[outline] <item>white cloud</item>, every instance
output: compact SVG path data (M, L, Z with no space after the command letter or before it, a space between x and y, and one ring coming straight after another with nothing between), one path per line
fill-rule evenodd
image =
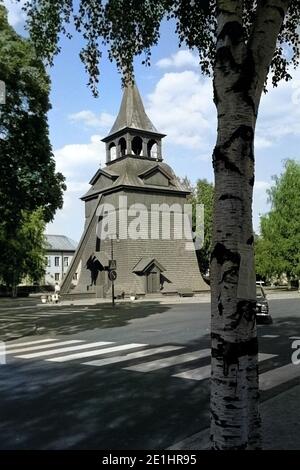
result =
M81 123L89 128L94 128L107 129L113 126L115 118L113 115L104 112L98 115L89 110L82 110L82 111L75 113L69 115L68 117L71 122L76 123Z
M62 172L67 178L73 177L75 175L81 174L82 170L90 169L95 172L98 166L105 163L105 147L101 140L101 136L97 135L93 135L90 140L90 143L84 144L70 144L65 146L58 150L54 151L56 162L57 170Z
M163 69L168 68L172 68L195 67L199 67L199 57L195 54L188 50L180 50L176 53L171 55L170 57L159 60L156 64L158 67Z
M53 222L47 226L47 233L56 233L68 235L75 239L79 240L84 222L84 203L79 199L90 189L89 181L96 172L100 165L104 166L105 158L105 146L101 141L101 136L97 135L92 135L89 143L81 144L70 144L54 151L57 171L61 171L66 178L67 190L64 194L64 205L62 210L58 211Z
M256 191L256 193L263 191L265 192L269 187L270 189L271 184L269 182L265 181L255 181L254 187L254 191Z
M8 11L8 20L10 24L14 27L24 22L26 17L25 13L22 9L26 1L27 0L19 0L21 1L17 2L14 0L2 0L2 2L7 9Z
M205 152L210 149L212 144L215 140L216 126L216 114L212 99L212 89L211 80L202 78L198 73L191 71L184 71L182 72L166 73L158 82L153 93L148 96L148 102L147 111L152 120L160 131L167 134L167 142L171 144L176 144L192 149L199 149Z
M290 71L293 78L290 82L280 82L277 88L273 89L269 79L268 89L268 93L262 97L257 126L257 139L256 143L266 143L266 145L262 145L261 148L268 146L278 145L278 142L289 136L300 136L300 70Z

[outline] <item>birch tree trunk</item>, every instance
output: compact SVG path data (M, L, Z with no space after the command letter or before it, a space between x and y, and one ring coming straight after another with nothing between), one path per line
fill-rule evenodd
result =
M211 264L212 324L211 426L212 449L253 449L261 447L260 430L258 371L258 347L255 316L256 298L254 259L254 241L252 223L252 201L254 181L254 134L260 98L275 49L277 38L289 1L259 1L257 16L250 39L245 43L241 6L242 2L235 0L219 0L218 4L217 17L218 22L216 63L214 69L214 99L218 115L218 135L213 157L215 181L214 224Z

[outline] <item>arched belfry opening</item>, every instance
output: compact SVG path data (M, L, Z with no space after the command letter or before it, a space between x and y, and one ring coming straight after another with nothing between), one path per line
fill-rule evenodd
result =
M158 145L156 141L157 140L152 139L148 142L147 147L147 155L149 158L158 159Z
M111 161L115 160L117 157L117 150L116 146L114 142L113 142L109 145L109 149L110 161Z
M126 140L123 136L119 141L119 153L120 157L124 157L126 155L127 147Z
M108 136L102 140L106 145L107 164L111 163L115 159L130 157L134 157L159 160L162 160L161 142L165 135L158 132L147 115L139 92L135 83L130 83L125 87L121 106L115 122ZM111 150L116 147L115 154Z
M141 156L143 151L143 141L141 137L137 136L135 136L132 140L132 151L134 155Z

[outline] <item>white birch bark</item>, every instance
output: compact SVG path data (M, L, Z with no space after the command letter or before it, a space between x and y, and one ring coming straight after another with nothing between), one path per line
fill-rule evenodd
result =
M213 158L215 177L215 197L213 243L211 264L212 316L212 365L211 388L211 437L213 449L246 449L261 448L260 429L258 377L258 349L255 316L255 282L252 217L252 200L254 180L254 134L259 103L270 64L275 50L277 37L290 1L268 0L258 2L257 16L249 42L244 40L241 8L242 0L218 0L217 52L214 73L214 98L218 114L218 136Z

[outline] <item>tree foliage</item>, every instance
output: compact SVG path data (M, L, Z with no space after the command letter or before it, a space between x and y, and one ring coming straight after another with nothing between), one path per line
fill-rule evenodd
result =
M214 187L213 183L209 183L206 179L199 179L196 184L195 197L195 203L204 205L204 239L202 248L197 252L198 261L200 268L202 274L205 275L209 269L210 265L210 260L212 248L212 237L213 215Z
M33 283L40 281L45 272L46 243L44 234L45 226L42 208L30 213L26 211L22 211L22 218L15 233L9 238L7 232L3 229L3 225L0 225L0 250L1 254L0 263L0 280L8 287L14 289L24 278L28 278Z
M54 55L60 51L59 40L61 33L71 37L67 24L74 23L76 30L82 34L86 46L80 51L80 56L90 77L90 85L96 94L100 70L99 66L102 53L107 47L110 60L115 61L126 78L133 74L133 60L135 56L144 54L144 64L149 65L151 57L151 48L158 43L160 36L160 26L163 19L174 21L179 43L198 50L201 69L206 75L211 73L215 62L217 38L217 17L222 8L231 8L231 4L238 3L243 22L242 33L245 44L251 47L255 22L259 21L261 10L268 7L263 1L243 0L237 2L221 0L143 0L80 0L76 3L71 0L28 0L26 6L29 17L28 25L38 53L52 63ZM296 67L299 63L299 32L300 0L280 2L275 1L273 6L284 16L281 3L286 3L289 8L278 37L277 46L271 62L271 69L274 86L282 79L291 79L289 63Z
M6 103L0 106L0 200L1 224L5 224L7 230L13 232L18 224L22 219L22 212L42 208L45 221L51 221L57 208L61 208L63 204L63 191L65 187L63 175L55 172L55 164L48 133L47 113L50 108L49 100L50 82L42 61L38 58L31 42L18 36L8 23L5 8L0 5L0 79L6 83Z
M261 234L256 243L256 267L257 273L264 277L281 276L284 272L289 279L300 279L300 163L293 160L286 160L284 164L284 172L279 176L273 176L274 184L268 191L269 201L271 204L271 209L269 213L261 217L261 221L260 228Z
M203 276L206 275L209 269L211 252L212 240L213 212L214 190L214 185L205 179L201 179L197 180L195 187L188 178L186 177L180 179L180 181L184 189L185 189L191 192L187 199L189 203L193 205L193 231L197 234L196 219L196 205L203 205L204 211L204 233L203 244L200 250L196 244L196 251L199 268Z

